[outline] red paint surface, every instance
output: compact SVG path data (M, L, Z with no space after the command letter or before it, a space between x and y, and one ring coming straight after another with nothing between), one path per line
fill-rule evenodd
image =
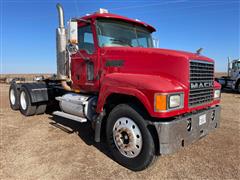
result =
M83 18L87 19L91 19L94 36L95 48L96 50L94 54L90 55L83 51L81 52L85 57L89 57L91 62L94 64L94 81L87 81L86 74L86 61L81 58L78 54L72 56L72 67L71 65L72 74L73 88L78 89L82 92L90 92L99 94L97 109L97 112L101 112L107 98L111 93L117 93L135 96L143 103L151 116L163 118L164 117L170 117L212 106L219 103L219 100L198 107L190 108L188 106L189 76L189 60L200 60L209 62L213 62L212 59L192 53L181 51L151 48L123 47L108 47L100 48L97 44L97 38L94 23L96 18L115 18L134 23L146 26L152 31L154 31L153 27L147 24L116 15L108 14L94 14ZM154 112L154 93L171 93L174 92L184 92L184 108L180 110L176 110L168 112ZM117 67L106 67L105 65L107 60L124 60L123 66ZM216 82L214 84L215 88L219 89L220 85Z
M137 21L133 19L128 18L123 16L118 15L109 13L105 13L101 14L99 13L95 13L93 14L92 14L88 16L82 17L82 19L92 19L94 20L100 18L116 19L117 19L128 22L141 25L146 27L152 32L156 31L154 27L146 23L141 21Z

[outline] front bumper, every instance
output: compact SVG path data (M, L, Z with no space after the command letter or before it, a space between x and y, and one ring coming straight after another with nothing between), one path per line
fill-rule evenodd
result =
M174 121L160 122L155 122L153 123L156 129L158 134L159 144L159 153L164 155L165 154L170 154L175 152L181 148L194 142L206 135L213 130L218 127L219 127L220 121L220 115L221 107L217 105L217 106L188 115L172 120ZM199 116L203 117L205 113L206 115L206 122L200 125L199 124ZM191 123L191 128L189 128L189 120ZM213 113L215 114L214 118L212 118Z

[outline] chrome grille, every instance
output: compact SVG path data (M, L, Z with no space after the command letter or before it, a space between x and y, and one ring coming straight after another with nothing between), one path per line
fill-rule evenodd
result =
M215 64L202 61L201 61L194 60L190 61L190 82L189 101L189 107L197 106L200 105L205 104L212 101L213 100L214 78L214 65Z

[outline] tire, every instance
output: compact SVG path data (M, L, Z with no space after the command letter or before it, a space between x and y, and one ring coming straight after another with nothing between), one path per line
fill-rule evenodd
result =
M30 96L26 88L24 87L22 87L20 91L19 99L20 111L23 115L27 116L31 116L35 114L36 112L36 105L32 105Z
M40 104L42 105L38 105L36 109L36 113L35 114L37 115L44 114L46 110L47 105L45 104Z
M240 81L238 81L237 88L237 92L240 93Z
M19 110L19 90L17 89L17 85L14 83L13 82L10 86L9 91L9 100L10 106L12 110Z
M152 163L155 158L155 148L153 139L146 125L145 120L137 111L137 108L134 108L130 105L124 104L120 104L115 107L110 113L106 123L106 137L109 148L112 154L114 159L120 164L125 167L134 171L139 171L147 168ZM124 148L120 148L124 146Z

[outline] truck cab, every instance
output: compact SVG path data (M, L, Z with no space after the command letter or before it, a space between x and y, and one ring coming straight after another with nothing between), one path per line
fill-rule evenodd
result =
M72 69L71 73L73 88L88 92L91 91L99 91L100 87L100 83L104 76L121 68L124 62L124 60L113 58L108 52L112 49L118 49L147 48L153 48L153 43L152 39L151 34L155 29L149 25L136 21L117 15L101 12L103 13L98 12L91 15L84 17L80 18L76 18L72 21L77 24L77 28L74 32L78 34L74 35L72 34L68 36L78 38L69 41L75 41L80 53L72 54L71 57L71 65ZM115 56L120 55L118 51ZM87 63L84 59L88 59Z
M143 103L149 112L153 117L169 117L218 104L220 100L213 97L215 89L219 89L219 84L214 81L214 60L200 55L196 53L154 48L151 34L156 30L153 27L143 22L104 12L102 13L97 12L91 15L74 20L77 24L77 30L78 34L72 37L79 38L75 40L69 40L75 42L79 52L71 54L71 72L72 88L77 91L86 92L99 92L100 94L98 101L97 112L101 111L108 96L121 90L121 94L138 96L139 100ZM177 94L182 101L179 107L172 108L165 105L159 110L157 105L152 102L160 93L165 94ZM111 87L112 91L108 92Z
M239 78L240 70L240 59L235 59L237 60L233 60L231 63L230 67L230 71L231 79L233 79L234 80Z
M95 131L95 141L100 142L102 132L105 132L108 146L115 160L122 165L132 170L137 171L145 169L152 163L155 156L174 153L183 147L196 141L218 127L220 123L220 84L214 81L214 60L197 53L158 48L154 48L152 34L156 29L144 22L109 13L102 9L98 12L79 18L70 19L66 30L64 24L63 8L58 3L59 25L57 32L57 79L47 79L40 82L26 83L13 83L10 88L9 95L12 109L20 110L25 116L44 113L47 105L53 100L58 100L61 111L53 111L53 115L80 122L90 122ZM38 107L44 105L45 109L38 110Z
M234 91L238 91L236 92L240 93L240 59L230 60L230 57L228 60L228 76L223 76L219 78L216 78L216 82L217 80L222 86L222 88L229 88L233 90Z

